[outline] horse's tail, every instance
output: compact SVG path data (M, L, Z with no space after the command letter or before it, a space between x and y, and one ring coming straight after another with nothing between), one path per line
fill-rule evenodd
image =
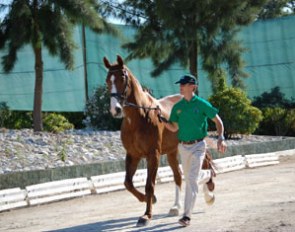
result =
M205 157L203 162L202 169L209 169L211 170L214 177L216 176L216 172L217 168L214 162L213 161L212 155L211 154L209 150L207 148L206 150Z

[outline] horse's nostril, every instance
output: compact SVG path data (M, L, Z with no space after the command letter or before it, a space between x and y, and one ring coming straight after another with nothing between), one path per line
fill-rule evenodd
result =
M117 114L120 114L121 112L121 108L119 107L115 107L115 110Z

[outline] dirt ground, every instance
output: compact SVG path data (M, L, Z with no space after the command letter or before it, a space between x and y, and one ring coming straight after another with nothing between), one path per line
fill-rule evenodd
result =
M295 231L295 155L281 158L281 163L277 165L237 171L218 175L216 179L216 200L214 206L207 206L204 201L202 191L198 196L190 227L184 228L177 223L179 216L167 217L167 213L172 205L174 197L174 184L157 184L156 189L158 203L154 205L154 216L152 221L147 227L139 228L135 227L138 217L142 215L145 209L145 205L138 202L128 191L121 191L100 195L96 195L33 207L14 210L0 213L0 231L22 232L27 231L49 231L68 232L81 231L85 232L96 231L200 231L213 231L228 232L241 231L245 232L260 231L272 232L281 231ZM182 192L182 203L184 194Z

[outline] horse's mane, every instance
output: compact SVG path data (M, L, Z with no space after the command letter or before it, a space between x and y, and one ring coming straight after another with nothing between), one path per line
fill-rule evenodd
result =
M142 86L135 76L134 75L126 65L124 65L124 67L126 70L128 72L131 86L131 90L132 89L135 102L136 105L146 107L148 108L149 107L153 108L157 106L159 104L156 98L153 97L148 91L144 90ZM144 109L140 108L139 111L142 116L145 117L147 112L147 109Z
M157 99L151 95L148 91L144 90L140 83L134 75L126 65L124 67L127 71L129 73L129 77L131 81L132 88L134 92L134 94L135 100L137 105L142 106L149 107L153 108L159 106L161 110L162 115L167 118L168 118L171 112L171 110L174 104L179 101L183 97L179 94L171 95L164 97L160 99ZM143 109L139 109L140 113L142 116L146 116L146 111Z

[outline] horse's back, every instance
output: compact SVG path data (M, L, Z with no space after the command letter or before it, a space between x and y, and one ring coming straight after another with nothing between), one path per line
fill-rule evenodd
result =
M160 99L158 99L159 104L161 109L162 114L167 118L169 118L173 105L183 98L183 96L179 94L175 94L173 95L169 95Z
M163 139L162 144L162 150L163 154L168 154L172 152L172 154L178 153L177 152L177 144L178 146L177 132L172 132L165 128L164 131ZM174 94L176 95L169 95L160 99L158 99L158 102L160 106L162 115L167 119L169 118L173 105L183 98L183 96L179 94Z

